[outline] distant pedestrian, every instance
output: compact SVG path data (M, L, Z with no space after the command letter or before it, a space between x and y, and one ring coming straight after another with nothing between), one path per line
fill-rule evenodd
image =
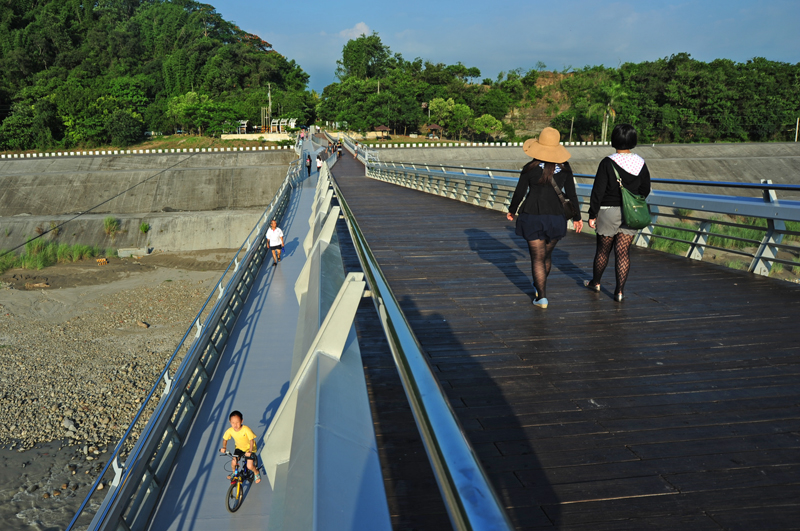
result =
M311 169L312 163L310 155L311 154L307 155L306 162L305 164L307 169L307 174L310 178L311 174Z
M317 171L319 172L321 168L323 161L321 155L322 154L318 155L317 156L316 161Z
M358 155L359 147L359 145L357 141L354 145L353 158L356 159Z
M526 154L533 158L522 170L507 215L508 221L513 221L518 208L522 202L521 212L516 223L516 234L523 237L527 241L531 260L532 274L535 291L533 304L541 308L547 308L548 304L546 284L552 263L551 255L558 241L566 235L567 221L562 201L559 195L561 189L565 190L567 198L575 207L578 203L572 171L567 161L571 156L567 149L560 145L560 134L556 129L548 127L541 132L538 140L532 139L525 142L523 149ZM573 218L576 233L581 233L583 225L579 211Z
M342 153L342 145L340 140L337 145L337 151L338 157L341 157Z
M269 246L269 248L272 252L274 261L273 266L276 266L281 260L281 255L284 245L284 235L281 229L277 227L277 222L274 218L270 223L270 227L267 231L266 236Z
M593 291L599 292L601 279L608 262L613 247L615 255L616 286L614 292L614 300L620 303L623 299L623 293L630 267L630 247L638 231L627 226L622 216L622 196L620 184L633 193L646 197L651 191L649 171L642 157L631 152L638 142L638 136L634 127L628 124L618 124L611 133L611 143L617 152L601 160L597 170L591 195L588 222L590 227L596 230L596 252L593 264L593 279L584 281L585 286Z

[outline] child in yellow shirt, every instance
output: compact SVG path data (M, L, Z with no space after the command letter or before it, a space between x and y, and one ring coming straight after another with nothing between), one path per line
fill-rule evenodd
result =
M252 430L247 426L243 424L243 414L237 410L230 413L229 419L231 426L223 435L223 444L220 452L225 453L228 440L233 439L235 444L235 449L233 453L236 457L232 460L232 465L234 472L238 467L238 457L245 455L247 468L254 473L256 483L260 483L261 477L258 468L258 464L256 440L256 436Z

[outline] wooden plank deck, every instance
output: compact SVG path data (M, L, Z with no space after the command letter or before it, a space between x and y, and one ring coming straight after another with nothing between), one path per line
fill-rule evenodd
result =
M549 309L542 310L531 305L530 263L526 246L502 214L366 178L362 166L345 155L332 171L472 442L518 529L606 530L633 529L800 529L800 286L647 250L634 249L625 303L613 303L613 258L599 295L582 288L581 280L590 277L595 237L570 233L556 248L548 284ZM450 527L371 302L365 301L357 321L393 519L396 529L441 529ZM360 269L348 242L342 249L347 268ZM339 237L348 240L346 228L340 221Z

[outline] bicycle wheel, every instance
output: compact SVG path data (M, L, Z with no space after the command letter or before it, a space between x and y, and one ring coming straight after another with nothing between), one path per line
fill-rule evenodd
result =
M226 501L226 507L228 511L232 513L237 511L241 504L243 495L243 490L241 482L238 481L231 484L227 492Z

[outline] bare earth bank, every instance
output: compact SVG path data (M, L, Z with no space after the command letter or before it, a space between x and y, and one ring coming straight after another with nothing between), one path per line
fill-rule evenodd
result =
M112 259L107 266L97 266L94 261L54 266L40 271L13 269L0 276L0 519L4 530L45 530L65 528L149 390L234 253L229 249L180 253L164 253L138 259ZM96 509L105 492L98 491L92 501Z

